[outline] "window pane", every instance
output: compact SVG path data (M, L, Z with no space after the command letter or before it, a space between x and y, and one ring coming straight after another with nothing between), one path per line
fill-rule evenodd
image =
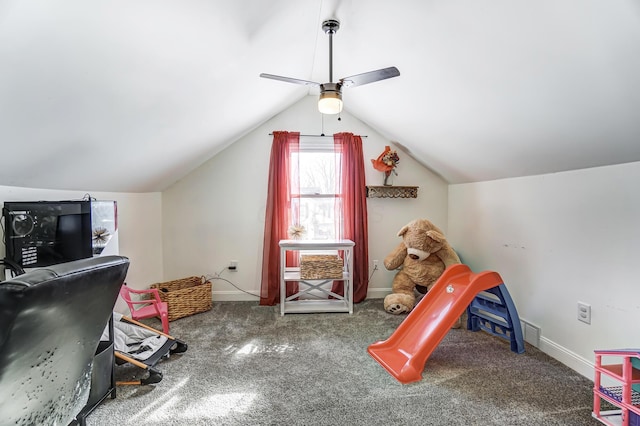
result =
M335 198L306 198L300 197L300 222L306 229L305 239L316 239L321 240L336 239L335 228L335 210L334 206Z
M335 156L334 152L300 152L299 162L300 180L300 194L334 194L336 189Z

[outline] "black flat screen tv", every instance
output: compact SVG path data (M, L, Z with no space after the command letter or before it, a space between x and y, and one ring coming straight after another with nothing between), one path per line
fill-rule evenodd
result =
M6 258L25 268L43 267L93 256L92 242L91 201L47 201L25 202L5 202L3 210Z

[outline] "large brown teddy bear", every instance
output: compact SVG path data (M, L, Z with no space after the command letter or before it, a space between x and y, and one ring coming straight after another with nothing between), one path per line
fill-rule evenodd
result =
M454 264L461 263L458 256L447 241L442 231L427 219L417 219L404 226L397 234L404 239L396 249L385 258L384 263L386 269L391 270L401 268L393 279L392 294L387 295L384 301L384 308L388 313L399 314L410 312L414 307L416 300L415 290L424 294L434 284L444 271L446 267Z

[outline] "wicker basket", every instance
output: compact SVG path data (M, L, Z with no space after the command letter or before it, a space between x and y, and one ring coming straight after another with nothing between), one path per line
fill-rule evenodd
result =
M168 303L168 320L171 321L198 313L204 312L210 310L212 306L212 284L203 277L192 276L191 277L165 282L153 284L149 287L158 289L161 300Z
M343 276L343 261L338 255L301 255L300 272L301 279L341 279Z

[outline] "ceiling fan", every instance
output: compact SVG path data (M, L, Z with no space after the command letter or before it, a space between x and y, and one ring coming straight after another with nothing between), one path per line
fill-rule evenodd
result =
M342 111L343 104L342 99L342 88L357 86L363 85L390 78L399 76L401 72L395 67L390 67L346 77L341 79L337 82L333 82L333 36L338 30L340 25L339 21L331 19L323 22L322 28L329 37L329 83L320 83L293 78L264 73L260 73L260 77L267 78L297 84L312 86L320 88L320 95L318 103L318 108L321 113L326 114L336 114Z

